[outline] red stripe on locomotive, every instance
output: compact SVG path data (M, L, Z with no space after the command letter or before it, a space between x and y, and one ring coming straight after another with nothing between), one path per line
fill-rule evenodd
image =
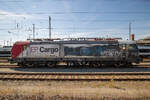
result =
M12 48L11 52L11 54L12 52L11 57L14 59L20 55L24 50L24 46L26 46L31 42L16 42Z

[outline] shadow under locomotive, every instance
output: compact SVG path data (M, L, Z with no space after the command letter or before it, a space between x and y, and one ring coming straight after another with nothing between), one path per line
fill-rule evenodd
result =
M43 72L47 73L48 72L84 72L82 73L86 72L84 73L89 72L94 72L92 73L97 72L150 72L150 67L133 66L127 67L112 67L108 66L102 67L98 68L100 67L86 67L88 66L84 67L69 67L61 66L57 66L55 67L51 67L53 68L47 67L35 67L37 68L33 67L25 67L11 68L11 70L13 70L21 72L39 72L43 73Z

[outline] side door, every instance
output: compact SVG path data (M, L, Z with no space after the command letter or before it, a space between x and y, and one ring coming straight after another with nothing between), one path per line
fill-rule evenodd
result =
M22 57L27 57L28 50L27 49L27 45L23 45L25 46L22 46Z

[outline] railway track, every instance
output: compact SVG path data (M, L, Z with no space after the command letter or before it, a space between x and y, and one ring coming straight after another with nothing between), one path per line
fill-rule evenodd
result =
M0 57L0 60L7 60L11 57Z
M0 63L9 63L8 58L0 58Z
M18 66L16 65L18 64L10 64L8 60L10 58L8 57L0 57L0 68L11 68L20 67Z
M0 68L22 68L16 65L0 65Z
M137 72L116 72L114 73L110 72L94 73L56 73L52 72L54 73L0 73L0 80L30 80L34 81L36 80L43 81L48 80L46 81L52 80L61 81L59 80L66 81L66 80L73 81L109 81L113 79L113 80L118 81L149 81L150 79L150 72L143 72L145 73Z

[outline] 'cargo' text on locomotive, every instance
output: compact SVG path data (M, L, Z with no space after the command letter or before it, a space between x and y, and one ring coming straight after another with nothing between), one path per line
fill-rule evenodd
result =
M40 47L40 52L51 52L51 54L54 54L54 52L58 52L58 48L48 48Z

